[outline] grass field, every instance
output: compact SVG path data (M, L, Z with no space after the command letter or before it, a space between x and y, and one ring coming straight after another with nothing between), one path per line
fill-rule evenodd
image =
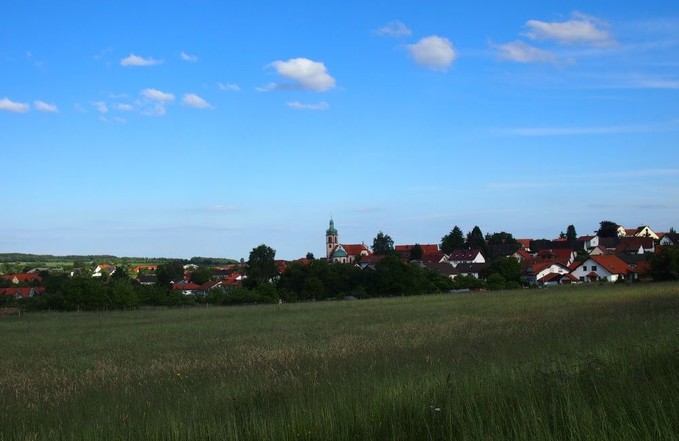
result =
M679 440L679 284L654 285L514 291L302 304L93 313L36 313L0 318L0 440L526 440Z

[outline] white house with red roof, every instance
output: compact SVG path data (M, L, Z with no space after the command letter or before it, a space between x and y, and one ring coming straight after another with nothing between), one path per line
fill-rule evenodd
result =
M610 282L614 282L627 279L630 269L628 264L615 255L591 255L587 259L576 266L571 273L574 277L583 282L590 282L600 280L606 280Z
M456 250L449 254L448 257L449 262L454 266L456 266L459 264L481 264L486 263L485 258L479 249L462 249L460 250Z

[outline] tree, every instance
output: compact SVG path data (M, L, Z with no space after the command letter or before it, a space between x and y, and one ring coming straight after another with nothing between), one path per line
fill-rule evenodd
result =
M575 242L577 239L577 234L574 225L569 225L566 232L565 237L568 242Z
M616 223L608 220L600 221L600 227L597 232L597 236L602 237L618 237L618 231L619 225Z
M259 286L270 282L278 273L277 267L275 261L275 250L263 244L261 244L250 252L246 274L247 274L245 285L251 288L255 288Z
M177 282L184 278L184 267L183 269L184 262L181 260L174 260L157 266L156 272L157 280L156 285L169 289L172 282Z
M487 256L487 246L484 235L479 227L475 226L472 231L468 233L465 244L466 247L472 249L478 249L482 251Z
M421 260L423 255L423 251L422 247L418 244L415 244L410 250L408 260L411 261L416 260L414 261L419 261Z
M311 260L315 260L315 257L313 253L311 252L307 252L306 257L306 259Z
M650 260L650 272L655 281L670 281L679 280L679 246L673 246L664 248L652 256Z
M516 239L514 239L512 234L503 231L499 233L494 233L486 237L488 244L492 245L513 244L517 243Z
M379 255L386 255L394 250L394 241L389 235L379 231L377 235L374 239L372 248L374 254Z
M442 252L446 254L450 254L453 250L464 248L465 240L462 230L456 225L451 231L450 233L442 237L440 247Z
M198 268L191 273L191 282L195 284L202 285L204 284L213 278L215 274L215 269L210 267L203 266Z

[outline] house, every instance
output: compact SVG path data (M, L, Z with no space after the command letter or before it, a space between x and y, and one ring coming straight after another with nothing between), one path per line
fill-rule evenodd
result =
M17 299L31 298L44 293L44 288L26 287L11 287L9 288L0 288L0 296L15 297L13 298Z
M137 279L141 285L149 286L151 285L155 285L157 281L157 276L154 274L146 274L148 275L143 275L138 277Z
M448 255L448 259L451 265L456 266L460 264L482 264L486 262L484 257L480 250L476 249L469 249L465 250L456 250Z
M572 264L577 256L577 253L571 249L544 249L537 253L534 259L538 261L557 262L567 267Z
M531 251L530 246L531 243L533 239L516 239L516 241L521 247L523 249L530 252Z
M569 273L565 274L555 273L550 273L538 280L538 284L545 287L563 285L574 283L579 283L579 280Z
M512 256L520 262L533 260L532 259L533 257L526 249L522 248L518 250L517 250Z
M599 246L599 237L597 236L593 236L589 235L591 236L582 236L576 239L576 242L578 242L582 248L582 249L586 250L590 250Z
M595 255L589 257L575 267L571 273L574 277L583 282L590 282L600 280L606 280L610 282L615 282L619 280L626 280L630 269L627 263L615 255Z
M626 229L626 233L625 236L640 237L652 238L654 240L659 240L659 236L647 225L637 227L636 229Z
M410 256L411 250L417 245L421 248L423 256L429 254L439 254L439 248L437 244L412 244L414 245L396 245L394 248L395 252L402 256L403 260L408 260Z
M659 241L659 245L664 246L666 246L679 245L679 234L671 232L669 233L658 233Z
M42 277L38 274L34 273L16 273L14 274L8 274L0 275L0 277L4 279L9 281L14 284L24 284L39 283L42 281Z
M99 264L94 270L92 276L93 278L101 277L105 274L111 275L116 271L116 267L114 265L106 264Z
M611 253L608 249L603 246L600 245L591 249L589 252L590 255L602 255L611 254Z
M445 254L441 252L436 252L438 253L433 253L429 254L429 253L423 255L420 261L422 262L445 263L449 265L450 265L448 258Z
M460 276L470 276L474 277L478 279L480 278L480 273L488 267L488 264L484 263L460 263L454 267L458 270Z
M619 242L615 249L615 254L636 254L655 253L655 240L650 237L643 237L629 236L620 238Z
M544 283L547 276L553 274L565 275L570 273L570 270L568 266L558 262L542 261L536 261L531 263L528 263L522 273L524 280L530 285L536 285ZM548 278L548 280L552 280L552 278Z
M453 280L460 275L460 270L447 263L431 262L422 262L420 265L425 268L438 272Z
M172 284L172 291L181 291L183 295L195 295L196 291L200 290L201 286L193 283L187 282L180 282Z

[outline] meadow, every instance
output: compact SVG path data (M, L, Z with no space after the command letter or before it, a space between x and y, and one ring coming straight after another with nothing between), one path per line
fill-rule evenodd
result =
M524 290L296 304L97 312L42 312L0 318L0 440L550 440L677 440L679 431L679 283L650 285L583 287L543 290Z

